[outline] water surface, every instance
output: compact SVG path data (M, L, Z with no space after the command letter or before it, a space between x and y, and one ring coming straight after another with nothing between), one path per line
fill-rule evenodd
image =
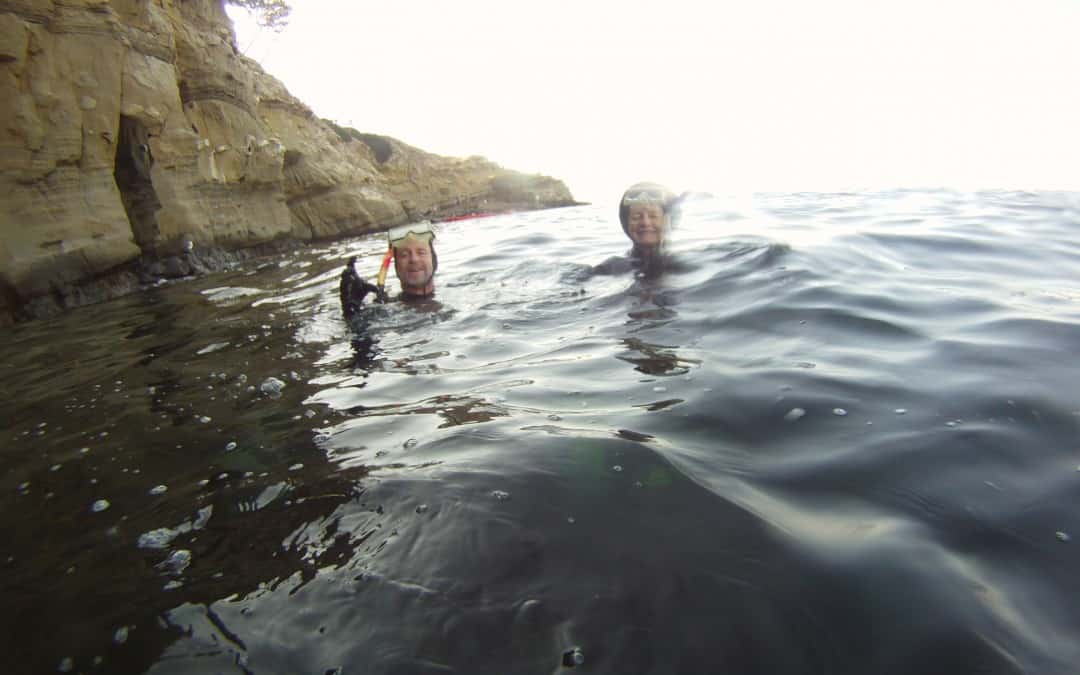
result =
M769 194L688 202L671 251L680 265L659 279L593 274L590 267L628 248L612 208L581 207L448 224L439 228L437 302L374 308L361 337L341 320L336 292L339 269L350 254L373 274L384 244L377 236L317 246L7 330L0 357L6 384L0 482L5 650L14 672L201 673L553 673L573 647L585 657L580 670L602 673L1072 673L1079 662L1080 380L1079 195L1066 193L898 192L843 194Z

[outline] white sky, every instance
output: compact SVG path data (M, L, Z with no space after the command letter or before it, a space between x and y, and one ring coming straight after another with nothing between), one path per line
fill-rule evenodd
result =
M369 132L389 135L429 151L452 156L484 155L510 169L544 173L564 180L579 200L615 201L624 187L638 180L664 181L677 191L812 190L907 187L1080 189L1080 0L892 0L746 0L742 2L551 0L294 0L291 23L280 35L237 19L238 44L319 115Z

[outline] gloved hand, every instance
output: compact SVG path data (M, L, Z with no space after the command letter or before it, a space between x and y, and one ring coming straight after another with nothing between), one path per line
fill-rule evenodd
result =
M354 267L356 257L352 256L342 272L339 287L340 300L343 314L347 320L359 311L362 306L365 296L369 293L374 293L380 302L387 302L387 297L385 291L377 286L366 281L357 274Z

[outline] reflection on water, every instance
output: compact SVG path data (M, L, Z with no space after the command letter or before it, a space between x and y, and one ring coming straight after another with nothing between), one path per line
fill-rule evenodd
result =
M496 217L442 229L437 301L373 307L351 327L340 319L336 287L340 266L352 254L373 273L382 249L374 238L322 246L11 329L2 348L6 384L0 553L6 646L13 672L558 673L576 652L589 672L888 673L1071 673L1078 661L1077 562L1080 404L1073 361L1080 345L1078 198L1072 194L898 192L758 196L753 200L689 201L662 277L591 273L596 264L626 249L613 211L588 207Z
M683 360L675 352L673 346L650 344L633 337L628 337L621 340L629 352L616 356L621 360L634 365L635 370L650 375L683 375L689 372L690 367L701 364L700 360Z

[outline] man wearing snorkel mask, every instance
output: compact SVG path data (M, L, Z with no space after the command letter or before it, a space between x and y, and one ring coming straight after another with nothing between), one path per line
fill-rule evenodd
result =
M342 273L339 290L343 314L348 319L360 310L365 296L373 292L379 302L387 302L389 298L385 290L385 277L391 259L401 288L401 300L410 300L428 298L434 294L434 275L439 264L433 244L435 235L428 223L422 222L393 228L388 233L389 247L381 265L376 285L366 281L354 271L355 256L350 259Z
M434 274L437 268L437 258L433 245L434 233L426 222L418 225L413 225L396 228L389 233L390 245L393 252L395 273L400 283L402 295L408 298L428 297L434 294Z

